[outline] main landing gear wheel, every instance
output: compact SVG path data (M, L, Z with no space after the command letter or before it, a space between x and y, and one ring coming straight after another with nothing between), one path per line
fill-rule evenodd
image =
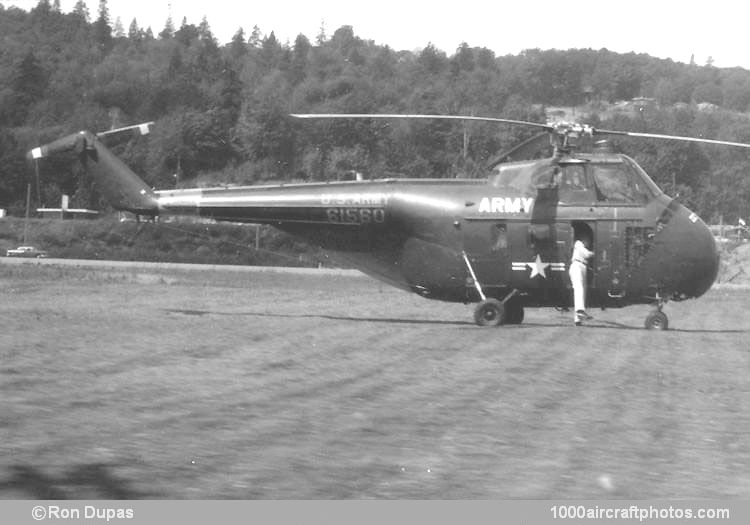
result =
M505 323L510 324L521 324L524 319L524 309L522 303L518 300L512 300L507 301L505 305Z
M480 326L497 326L501 324L505 321L505 309L502 302L493 298L489 298L479 303L474 312L474 318L476 323Z
M645 328L649 329L662 330L668 330L668 318L666 314L659 310L653 312L648 315L645 321Z

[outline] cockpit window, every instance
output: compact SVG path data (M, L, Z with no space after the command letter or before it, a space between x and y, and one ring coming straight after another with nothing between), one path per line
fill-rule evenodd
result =
M588 173L588 168L587 164L581 163L573 163L569 164L564 164L558 177L559 195L559 199L561 203L570 204L589 204L593 203L597 200L594 185L591 181Z
M649 193L644 182L626 165L619 163L615 164L594 164L590 166L597 188L598 200L603 202L629 204L645 204L649 199Z
M623 157L629 167L635 174L635 179L638 186L646 195L648 199L650 199L662 193L661 189L651 179L641 166L640 166L631 158L623 155Z
M574 191L583 191L587 189L587 186L585 174L585 170L583 165L567 165L563 171L560 182L560 189Z
M554 191L562 205L591 205L598 202L604 204L644 205L660 191L642 170L629 158L621 156L624 161L572 160L567 162L541 161L529 161L498 165L493 171L493 185L502 189L506 196L521 196L538 198L545 190Z

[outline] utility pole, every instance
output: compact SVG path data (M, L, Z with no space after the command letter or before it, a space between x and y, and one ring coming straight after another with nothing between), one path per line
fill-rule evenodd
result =
M466 160L468 156L469 142L469 135L468 124L464 122L463 137L463 158L464 162Z
M27 245L27 236L28 224L30 212L31 186L30 180L27 184L26 208L24 225L23 238L22 245Z

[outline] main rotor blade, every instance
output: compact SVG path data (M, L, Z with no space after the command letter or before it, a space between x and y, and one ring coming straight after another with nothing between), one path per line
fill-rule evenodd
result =
M541 128L547 131L552 131L553 129L550 125L546 124L532 122L490 117L472 116L444 115L414 114L291 114L291 117L305 119L416 119L455 120L479 121L511 124L529 126Z
M550 136L546 132L541 132L524 141L516 146L499 154L488 163L488 168L492 168L504 162L530 159L535 154L545 148L550 148Z
M598 129L563 122L555 123L541 123L500 118L476 116L417 114L290 114L291 117L303 119L423 119L477 121L518 125L540 128L547 132L554 133L560 137L568 136L571 132L602 135L615 135L632 137L651 138L683 141L750 148L750 144L727 141L670 135Z
M706 139L691 137L678 136L658 134L634 132L629 132L597 129L593 132L596 134L602 134L626 136L632 137L651 138L674 140L721 145L723 145L750 148L750 144L710 139Z

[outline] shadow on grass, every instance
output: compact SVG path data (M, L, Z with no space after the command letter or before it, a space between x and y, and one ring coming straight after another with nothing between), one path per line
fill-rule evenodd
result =
M709 334L713 333L717 334L726 333L750 333L750 329L692 329L670 328L665 331L667 333L692 333L690 334L705 333ZM632 326L626 325L612 321L597 321L597 323L604 323L602 324L592 324L591 327L600 328L609 328L635 330L647 330L642 326ZM657 333L660 331L658 330L652 330L652 332Z
M435 320L425 319L405 319L340 316L321 314L287 314L260 312L226 312L197 310L175 309L166 309L167 312L195 316L213 315L226 316L245 316L258 317L281 318L316 319L322 319L339 321L362 322L394 324L425 324L456 325L460 326L467 325L474 325L474 323L466 321Z
M407 319L342 316L319 314L291 314L260 312L226 312L203 310L177 309L164 309L169 313L196 316L214 315L225 316L244 316L278 318L321 319L340 321L397 324L420 324L470 326L475 326L475 323L468 321L461 321L430 319ZM567 328L579 330L592 329L629 330L642 331L646 329L641 325L628 325L612 321L594 320L586 323L581 327L574 327L571 322L553 321L548 323L534 322L526 322L516 325L504 325L500 328L504 330L513 329L524 329ZM718 334L725 333L750 333L750 329L691 329L672 328L665 331L669 333L714 333ZM660 331L654 330L654 334Z
M75 466L59 476L50 476L35 467L28 465L15 465L10 467L10 477L4 481L0 481L0 495L7 492L18 493L20 492L33 499L57 500L72 499L141 499L158 495L144 493L130 488L127 481L117 478L111 471L111 466L104 464L95 463Z

